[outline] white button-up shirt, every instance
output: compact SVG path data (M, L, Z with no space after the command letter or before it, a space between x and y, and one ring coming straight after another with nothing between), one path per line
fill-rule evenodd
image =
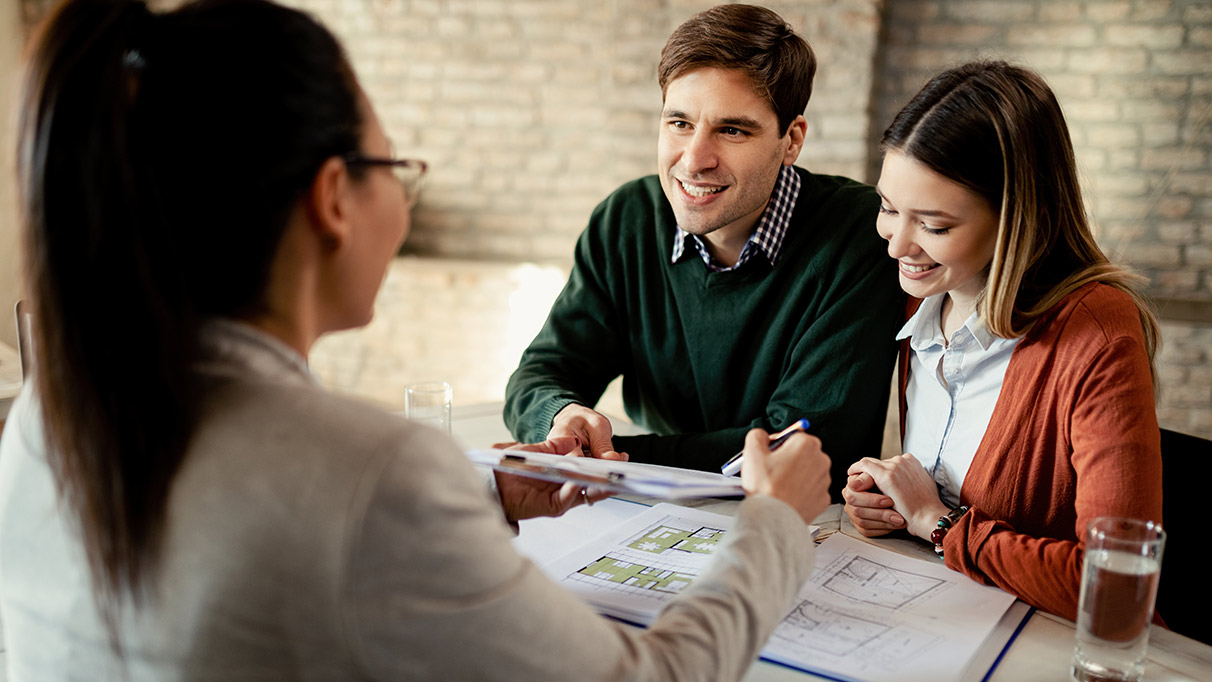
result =
M1019 339L1004 339L991 334L976 312L972 314L947 342L942 333L941 314L945 293L926 298L897 335L897 339L910 338L910 374L906 389L907 409L903 450L919 459L938 485L942 501L952 507L958 506L961 486L988 425L1002 387L1006 370Z

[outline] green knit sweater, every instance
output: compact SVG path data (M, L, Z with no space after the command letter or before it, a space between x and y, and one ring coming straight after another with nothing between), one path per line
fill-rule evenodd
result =
M904 304L894 265L874 227L879 198L871 188L842 177L815 175L797 167L802 183L779 262L773 268L761 253L733 272L709 272L694 248L687 248L676 264L670 263L676 220L655 175L625 184L597 206L576 247L573 269L544 326L524 354L506 389L505 421L518 441L544 440L558 411L571 402L593 407L610 381L622 374L624 403L628 417L654 434L614 438L614 447L638 461L714 471L741 448L746 431L759 426L773 432L804 416L833 459L833 495L837 500L850 463L864 456L879 456L895 351L894 335L903 318Z

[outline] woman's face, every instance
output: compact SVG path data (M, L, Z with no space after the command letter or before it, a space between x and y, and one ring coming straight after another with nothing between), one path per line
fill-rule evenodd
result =
M351 181L351 218L354 227L351 233L348 256L342 277L342 328L366 325L373 316L373 304L391 259L397 254L409 230L410 224L408 205L403 186L388 166L366 166L362 178ZM393 157L392 146L365 94L360 98L365 120L360 152L363 156L388 159Z
M944 292L972 302L983 288L994 250L999 219L986 200L968 189L938 174L912 158L896 151L889 151L885 156L877 189L882 199L877 220L877 231L888 243L888 254L898 260L900 285L909 295L920 298Z

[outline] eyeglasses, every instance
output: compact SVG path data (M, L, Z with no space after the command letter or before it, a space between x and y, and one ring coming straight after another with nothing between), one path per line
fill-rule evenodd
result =
M394 159L367 157L357 153L351 153L342 157L346 164L352 166L387 166L403 186L406 200L409 207L414 206L419 196L423 179L429 165L424 161L412 159Z

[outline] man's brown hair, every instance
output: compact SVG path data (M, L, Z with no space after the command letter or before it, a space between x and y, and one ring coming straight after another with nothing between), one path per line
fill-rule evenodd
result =
M708 67L739 70L747 75L756 93L767 101L778 118L780 135L786 134L791 122L803 112L810 97L816 68L815 57L809 45L776 12L752 5L734 4L717 6L694 15L673 32L662 51L658 69L658 79L663 94L671 81L693 70Z

